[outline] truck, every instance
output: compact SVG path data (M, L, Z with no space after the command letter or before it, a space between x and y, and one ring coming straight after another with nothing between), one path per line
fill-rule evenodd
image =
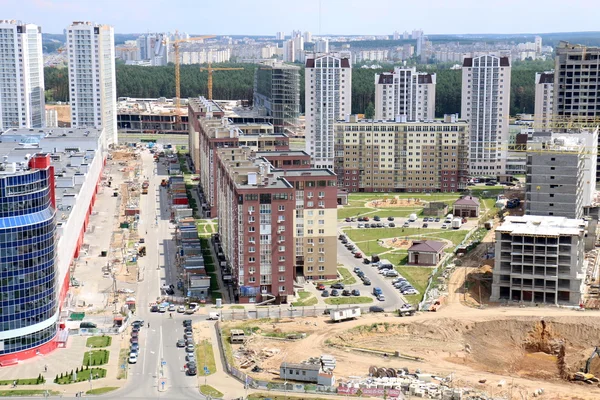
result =
M219 320L220 316L220 314L216 312L210 312L208 318L206 319L211 320Z
M444 222L447 223L451 223L454 217L453 214L448 214L446 217Z
M349 307L351 308L338 309L330 311L330 317L332 322L339 322L360 317L361 313L360 307Z
M408 220L411 222L413 222L417 220L418 219L417 214L413 214L415 213L411 214L410 215Z
M455 229L459 229L461 227L462 223L462 219L460 218L454 218L452 221L452 228Z

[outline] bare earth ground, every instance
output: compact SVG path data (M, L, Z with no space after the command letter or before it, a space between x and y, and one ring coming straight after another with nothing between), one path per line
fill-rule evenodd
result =
M68 105L46 105L46 109L53 109L57 110L59 125L60 126L70 126L71 122L71 117L70 106Z
M422 207L427 203L420 199L399 199L396 195L396 197L382 199L369 201L365 203L365 207L374 208L385 208L408 207L414 206L418 207Z

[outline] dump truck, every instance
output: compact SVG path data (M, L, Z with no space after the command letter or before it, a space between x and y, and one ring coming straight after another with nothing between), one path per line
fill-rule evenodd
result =
M335 322L339 322L360 317L361 313L360 307L350 307L350 308L331 310L330 315L331 321Z

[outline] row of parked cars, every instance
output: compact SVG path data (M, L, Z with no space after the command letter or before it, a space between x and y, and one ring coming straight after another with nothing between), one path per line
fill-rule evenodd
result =
M317 286L317 290L322 290L322 297L328 297L333 296L331 297L344 296L360 296L360 291L357 289L350 290L348 289L344 289L344 285L341 283L335 283L330 286L331 292L327 290L324 284L320 283Z
M178 348L184 348L186 353L185 360L186 360L185 369L187 375L197 375L197 364L195 350L195 343L193 337L193 333L192 320L187 319L183 321L184 333L183 338L178 340L176 344Z
M138 359L139 351L139 337L140 331L144 324L144 320L136 320L131 324L132 330L131 328L130 347L130 352L128 362L130 364L136 364Z
M353 254L355 258L362 258L363 256L362 254L355 245L349 242L346 236L342 234L338 236L338 238L345 247Z

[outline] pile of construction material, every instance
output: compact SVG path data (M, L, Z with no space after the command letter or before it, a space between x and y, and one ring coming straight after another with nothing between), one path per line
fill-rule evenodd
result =
M336 365L336 361L335 357L331 355L323 354L320 358L320 363L322 367L323 370L328 371L332 371L335 369Z

